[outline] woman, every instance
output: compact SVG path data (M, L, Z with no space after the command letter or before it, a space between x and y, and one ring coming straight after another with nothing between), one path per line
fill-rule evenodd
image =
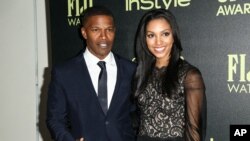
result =
M138 64L137 71L135 75L135 83L134 91L137 104L139 108L139 116L140 121L137 141L199 141L203 140L205 128L206 116L206 111L205 88L202 76L199 70L180 57L182 49L178 27L175 18L170 11L163 9L158 9L147 12L142 18L137 31L136 40L136 52Z

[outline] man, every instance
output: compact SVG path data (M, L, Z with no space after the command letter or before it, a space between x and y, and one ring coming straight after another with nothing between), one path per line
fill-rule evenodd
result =
M86 10L86 11L81 18L81 32L83 37L86 41L87 46L84 52L63 64L55 66L52 71L52 78L49 90L47 109L47 124L53 138L57 141L73 141L77 140L84 141L134 141L134 134L131 123L130 114L132 109L132 105L130 100L132 76L135 70L135 64L118 56L111 52L115 36L115 29L114 18L111 12L107 9L103 7L93 7ZM99 61L105 61L103 69L99 65Z

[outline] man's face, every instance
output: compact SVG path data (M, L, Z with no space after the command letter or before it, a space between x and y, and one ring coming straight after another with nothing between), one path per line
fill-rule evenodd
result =
M102 60L103 59L108 55L112 48L115 36L115 27L114 22L112 17L105 15L97 15L95 16L89 17L88 20L85 25L81 29L82 36L86 39L87 47L91 53L97 57Z

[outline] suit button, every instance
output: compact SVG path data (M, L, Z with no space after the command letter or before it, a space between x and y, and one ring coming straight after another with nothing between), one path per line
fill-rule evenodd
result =
M109 121L106 121L105 124L108 125L109 123Z

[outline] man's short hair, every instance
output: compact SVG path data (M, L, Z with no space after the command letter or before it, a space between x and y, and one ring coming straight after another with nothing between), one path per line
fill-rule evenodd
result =
M114 16L110 10L103 6L93 6L95 7L91 7L85 10L82 14L80 18L81 20L81 25L82 27L85 26L86 23L90 17L100 15L104 15L112 17L114 23L115 25L115 21Z

